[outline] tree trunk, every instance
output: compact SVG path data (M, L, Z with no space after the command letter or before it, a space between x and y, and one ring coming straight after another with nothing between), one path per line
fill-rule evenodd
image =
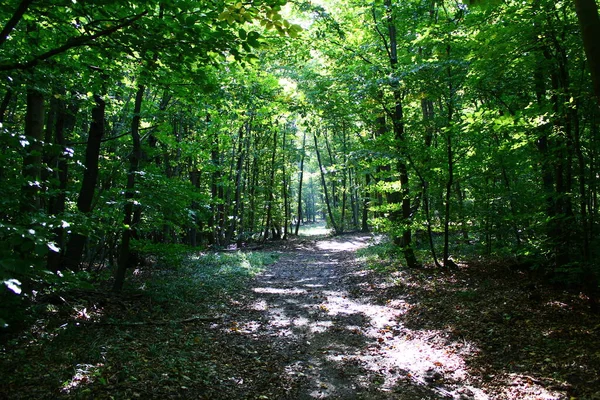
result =
M240 217L239 214L240 210L242 182L242 177L245 153L244 150L244 130L249 136L251 129L252 117L239 129L238 142L237 156L235 168L235 191L234 208L230 214L231 222L227 231L225 242L225 245L229 245L237 228L237 224Z
M101 141L104 134L105 126L104 122L105 116L105 101L98 95L94 96L95 105L92 111L92 120L90 127L86 148L85 163L85 169L77 202L77 207L80 213L85 214L89 214L92 209L92 204L97 183L99 168L99 160ZM65 267L72 271L79 271L81 260L87 236L80 233L73 233L69 240L65 254L64 263Z
M299 232L299 228L303 217L302 208L302 191L303 185L304 163L305 158L306 130L303 134L302 149L301 160L300 165L299 186L298 193L297 220L295 230L295 235L297 236Z
M59 215L65 211L68 170L68 162L66 154L65 128L66 116L66 107L64 101L58 99L54 130L54 143L57 147L59 152L58 156L51 160L50 167L54 172L54 179L58 181L57 194L49 198L48 211L49 215ZM65 251L64 247L65 237L64 227L57 227L54 231L54 240L61 252L49 252L47 260L47 268L49 271L56 272L60 269L61 256Z
M269 184L269 191L267 203L267 211L265 224L264 229L263 242L268 239L269 231L271 227L272 221L272 213L273 205L275 201L274 192L275 164L277 145L277 127L275 127L273 137L273 148L272 152L270 173Z
M130 264L131 254L130 243L131 245L131 239L135 237L137 227L133 226L134 218L139 219L134 215L137 210L134 210L135 182L135 176L139 169L140 161L142 157L141 142L141 138L139 132L141 117L141 108L145 87L140 85L136 93L134 108L134 113L131 126L131 132L133 148L129 160L129 167L125 195L124 219L123 222L124 226L115 276L113 287L113 291L121 291L125 280L126 270Z
M325 201L329 218L330 218L331 224L334 230L335 234L340 234L341 232L338 227L335 220L333 215L328 192L320 154L317 137L316 133L313 134L314 140L316 153L320 172L323 191L324 191Z
M342 128L343 162L343 166L342 191L342 205L340 221L340 233L344 232L345 226L346 211L347 193L347 157L346 132L345 125L342 121Z
M26 149L26 153L23 159L22 175L24 179L24 183L22 187L20 207L22 213L34 212L40 210L40 200L39 195L42 165L42 143L44 132L44 119L45 113L44 98L41 92L30 88L27 92L27 109L25 119L25 135L28 142Z
M400 177L401 188L399 192L392 193L391 196L394 203L401 203L401 214L397 211L393 211L390 216L393 221L402 225L403 233L401 237L394 237L394 243L402 247L407 264L409 268L419 267L420 263L417 260L412 247L412 233L410 225L411 217L411 210L408 168L403 156L397 159L396 169ZM405 151L404 144L404 127L402 97L401 89L398 82L393 82L392 87L394 102L394 109L392 115L391 114L396 145L401 153ZM397 49L397 36L392 4L391 0L385 0L384 3L386 9L388 34L389 38L389 58L391 70L395 72L398 66Z
M583 43L589 67L590 68L592 81L597 102L600 104L600 21L597 4L595 0L574 0L576 12L582 35Z
M368 217L368 213L371 199L370 184L371 176L367 173L365 177L365 181L366 191L363 199L362 218L361 228L362 232L369 232Z
M282 145L282 164L283 186L282 192L284 204L284 219L283 224L284 228L283 235L283 239L287 240L288 236L289 214L288 184L286 172L286 157L285 159L286 151L286 140L287 132L284 128L283 134Z
M3 124L5 120L5 115L9 105L12 98L13 91L9 86L2 100L2 102L0 102L0 124Z

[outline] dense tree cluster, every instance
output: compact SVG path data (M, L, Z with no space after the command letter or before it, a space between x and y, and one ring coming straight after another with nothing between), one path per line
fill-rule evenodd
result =
M169 251L178 246L227 246L297 235L299 224L325 217L336 234L355 229L386 231L412 268L429 261L438 266L456 267L452 259L467 251L485 256L510 256L552 273L557 279L586 283L590 296L597 292L598 206L598 89L597 10L593 1L470 2L381 0L369 3L347 0L286 5L284 0L242 2L177 0L63 1L10 0L2 2L0 45L0 181L0 277L6 292L21 292L29 281L52 281L68 273L113 270L115 291L122 288L127 271L145 255Z

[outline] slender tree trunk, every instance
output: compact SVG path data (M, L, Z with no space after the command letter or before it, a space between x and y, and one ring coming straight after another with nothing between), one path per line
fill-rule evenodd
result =
M587 209L588 199L588 194L586 188L586 164L581 143L579 118L575 118L574 135L574 145L577 161L577 170L579 185L579 210L582 223L582 232L581 236L583 260L587 263L591 260L590 245L589 225Z
M362 232L368 232L370 231L368 223L368 213L370 205L371 197L370 183L371 179L371 175L367 173L365 176L365 193L363 199L363 203L361 223L361 228Z
M248 230L253 235L256 227L257 212L256 214L256 190L259 174L258 158L255 156L252 163L252 171L249 191L248 195L249 199ZM256 155L256 144L254 144L254 150Z
M403 156L398 158L396 165L396 169L399 174L401 187L399 192L391 194L392 203L401 204L401 214L397 211L392 212L390 216L394 221L402 226L403 233L401 237L395 237L393 242L402 247L407 264L409 268L419 267L420 265L416 258L412 245L412 233L410 225L412 211L410 201L410 196L408 168ZM392 115L391 114L396 145L401 153L405 152L404 121L401 89L396 81L392 85L392 89L394 101L394 109ZM397 44L397 35L394 14L391 0L384 0L384 5L386 9L386 15L389 44L388 52L391 70L395 72L398 67Z
M346 132L345 125L342 121L342 136L343 166L342 191L342 205L340 225L340 233L343 233L345 226L346 211L347 193L347 155Z
M275 162L277 150L277 127L275 127L273 137L273 147L271 160L270 171L269 186L269 190L267 206L267 212L263 238L262 241L267 241L272 222L272 211L275 200L274 194L275 166Z
M331 177L330 181L331 185L331 196L332 206L335 210L338 206L337 181L337 172L334 168L330 173ZM329 165L335 166L336 162L335 158L331 149L327 130L326 127L323 131L323 136L327 152L329 159Z
M27 109L25 119L25 135L28 142L26 149L26 153L23 159L22 175L25 181L21 190L21 196L20 209L23 214L40 210L40 200L39 195L42 164L42 141L44 133L44 119L45 113L44 98L41 92L30 88L27 93Z
M85 169L81 187L77 202L77 207L80 213L85 214L89 214L92 209L92 204L96 188L99 169L99 159L101 144L101 140L104 134L105 126L104 122L105 118L105 103L101 96L94 95L95 106L92 110L92 120L90 127L86 148L85 163ZM80 233L73 233L69 239L63 263L67 269L74 271L79 270L87 236Z
M238 142L237 157L235 169L235 191L234 208L230 214L231 220L226 236L225 245L229 245L237 228L237 224L240 218L239 214L241 202L242 177L245 153L244 150L244 130L248 134L250 134L252 119L250 116L250 120L246 121L244 125L239 129Z
M5 115L9 105L12 98L13 91L9 86L2 100L2 102L0 102L0 124L4 123L5 119Z
M334 230L335 234L340 234L341 232L338 227L335 220L332 210L326 182L319 149L317 137L316 133L313 134L314 139L315 147L321 178L322 185L324 193L326 206L328 215L331 221L331 224Z
M132 151L129 160L129 170L127 176L127 180L125 196L124 218L123 222L124 226L115 276L113 287L113 291L121 291L124 284L126 271L130 264L131 258L131 251L130 247L131 241L136 235L137 226L133 226L134 218L139 219L135 214L134 206L135 186L135 176L139 170L140 162L142 158L141 139L139 131L141 118L141 107L145 90L144 86L140 85L136 93L134 108L134 113L131 126L131 133L133 145Z
M52 160L50 165L54 173L55 180L58 181L57 194L50 197L49 202L48 211L50 215L59 215L65 211L68 170L68 162L66 154L66 143L64 134L65 130L66 112L66 107L64 101L58 99L54 131L54 144L58 147L59 155ZM47 260L47 268L49 271L56 272L60 269L61 258L65 251L64 247L65 237L64 227L57 227L54 231L54 240L61 252L49 252Z
M283 224L284 228L283 235L283 239L287 241L288 230L289 226L289 211L288 188L288 184L286 170L286 157L285 159L286 151L286 140L287 132L284 128L282 144L282 163L283 185L283 189L284 213L284 220Z
M297 218L295 230L295 235L297 236L299 232L299 228L303 217L302 208L302 191L303 185L304 163L305 158L306 150L305 152L306 138L306 133L304 130L303 136L302 147L302 151L300 165L299 185L298 192Z
M209 223L211 230L212 228L211 244L218 246L222 244L220 226L220 217L222 208L221 204L223 200L222 196L222 190L220 156L220 146L218 133L215 133L211 151L211 165L213 169L211 180L211 215ZM210 122L210 116L207 116L207 122Z
M454 152L452 144L452 131L454 107L454 89L452 80L453 78L450 63L447 68L448 86L448 100L447 105L448 113L447 118L446 143L446 147L448 171L448 178L446 183L445 202L444 227L444 237L443 260L444 267L449 267L456 268L457 266L449 257L449 238L450 234L449 230L452 187L454 183ZM447 44L446 55L450 60L450 53L451 47Z

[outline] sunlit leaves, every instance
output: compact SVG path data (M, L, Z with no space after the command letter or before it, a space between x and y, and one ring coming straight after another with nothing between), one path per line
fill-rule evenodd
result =
M19 280L15 279L8 279L3 282L6 287L10 290L16 294L21 294L22 290L21 287L21 283Z

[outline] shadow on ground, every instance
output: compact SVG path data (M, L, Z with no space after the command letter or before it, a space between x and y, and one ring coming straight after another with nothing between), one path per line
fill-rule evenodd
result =
M428 269L375 272L356 256L356 250L369 244L370 236L354 234L337 237L300 238L266 246L266 250L280 254L278 261L235 293L217 293L180 308L134 296L108 297L104 293L77 303L67 297L69 315L61 315L58 308L54 320L36 322L30 330L2 345L0 398L17 399L94 398L235 399L540 399L600 398L599 370L600 342L596 341L600 319L588 313L582 298L541 285L523 274L507 270L500 265L462 265L458 272ZM130 322L139 316L153 316L173 323L114 324L105 317L113 315ZM189 319L181 317L197 304L197 314L211 313L215 318ZM189 289L190 282L176 290Z

